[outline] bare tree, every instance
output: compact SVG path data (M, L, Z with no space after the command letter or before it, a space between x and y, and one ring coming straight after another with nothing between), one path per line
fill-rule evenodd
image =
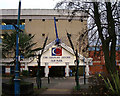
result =
M69 0L65 0L58 3L57 4L55 8L60 9L67 9L74 10L68 15L70 15L72 19L74 16L80 12L84 12L88 14L90 18L88 18L88 30L84 31L84 33L80 36L80 38L85 36L86 32L88 35L89 41L89 45L99 46L103 46L101 47L104 54L105 64L106 67L108 72L116 73L116 45L119 51L120 39L120 2L81 2L78 0L73 0L67 1ZM88 44L86 48L87 50L88 46Z

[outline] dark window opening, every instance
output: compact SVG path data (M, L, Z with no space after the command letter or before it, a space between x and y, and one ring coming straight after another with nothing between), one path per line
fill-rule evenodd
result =
M2 19L2 23L3 22L7 25L17 24L17 19ZM24 21L25 23L25 19L21 19L20 22L20 26Z
M6 35L4 34L2 34L1 37L2 40L3 38L6 39Z
M29 19L29 21L32 21L32 19Z
M42 21L45 21L45 19L42 19Z
M83 22L83 19L80 19L81 22Z
M43 36L45 36L44 32L42 35Z
M67 20L70 22L73 20L71 19Z
M58 19L56 19L56 22L58 22Z
M31 36L31 34L28 35Z

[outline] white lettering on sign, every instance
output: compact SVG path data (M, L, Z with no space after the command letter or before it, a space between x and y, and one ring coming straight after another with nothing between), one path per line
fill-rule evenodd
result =
M64 56L61 58L70 58L70 56Z
M51 62L62 62L62 60L51 60Z
M74 58L70 56L44 56L40 59L42 59L42 62L49 62L50 63L51 61L52 65L54 63L61 63L68 62L72 62Z
M49 56L51 57L44 56L43 59L56 59L57 58L62 59L60 58L65 59L70 59L72 57L68 56L59 57Z
M53 58L61 58L59 57L49 57L50 59Z

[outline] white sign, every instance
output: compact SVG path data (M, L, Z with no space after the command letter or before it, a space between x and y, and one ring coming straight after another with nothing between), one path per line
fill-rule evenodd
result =
M73 58L69 56L43 56L43 58L42 59L47 62L69 62L71 60L68 60Z
M74 59L72 57L68 56L43 56L42 59L43 61L48 62L70 62L70 59Z
M63 66L66 66L66 62L70 64L74 64L74 59L75 59L73 54L72 54L63 48L59 48L51 47L53 48L49 48L51 49L49 50L44 53L43 54L41 58L41 66L45 66L45 63L47 63L52 66L58 66L56 65L61 66L59 65Z
M10 68L5 68L5 73L10 73Z

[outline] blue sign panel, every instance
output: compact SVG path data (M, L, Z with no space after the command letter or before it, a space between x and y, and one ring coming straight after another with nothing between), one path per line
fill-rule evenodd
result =
M62 48L58 48L60 47L56 48L52 48L52 56L62 56Z

